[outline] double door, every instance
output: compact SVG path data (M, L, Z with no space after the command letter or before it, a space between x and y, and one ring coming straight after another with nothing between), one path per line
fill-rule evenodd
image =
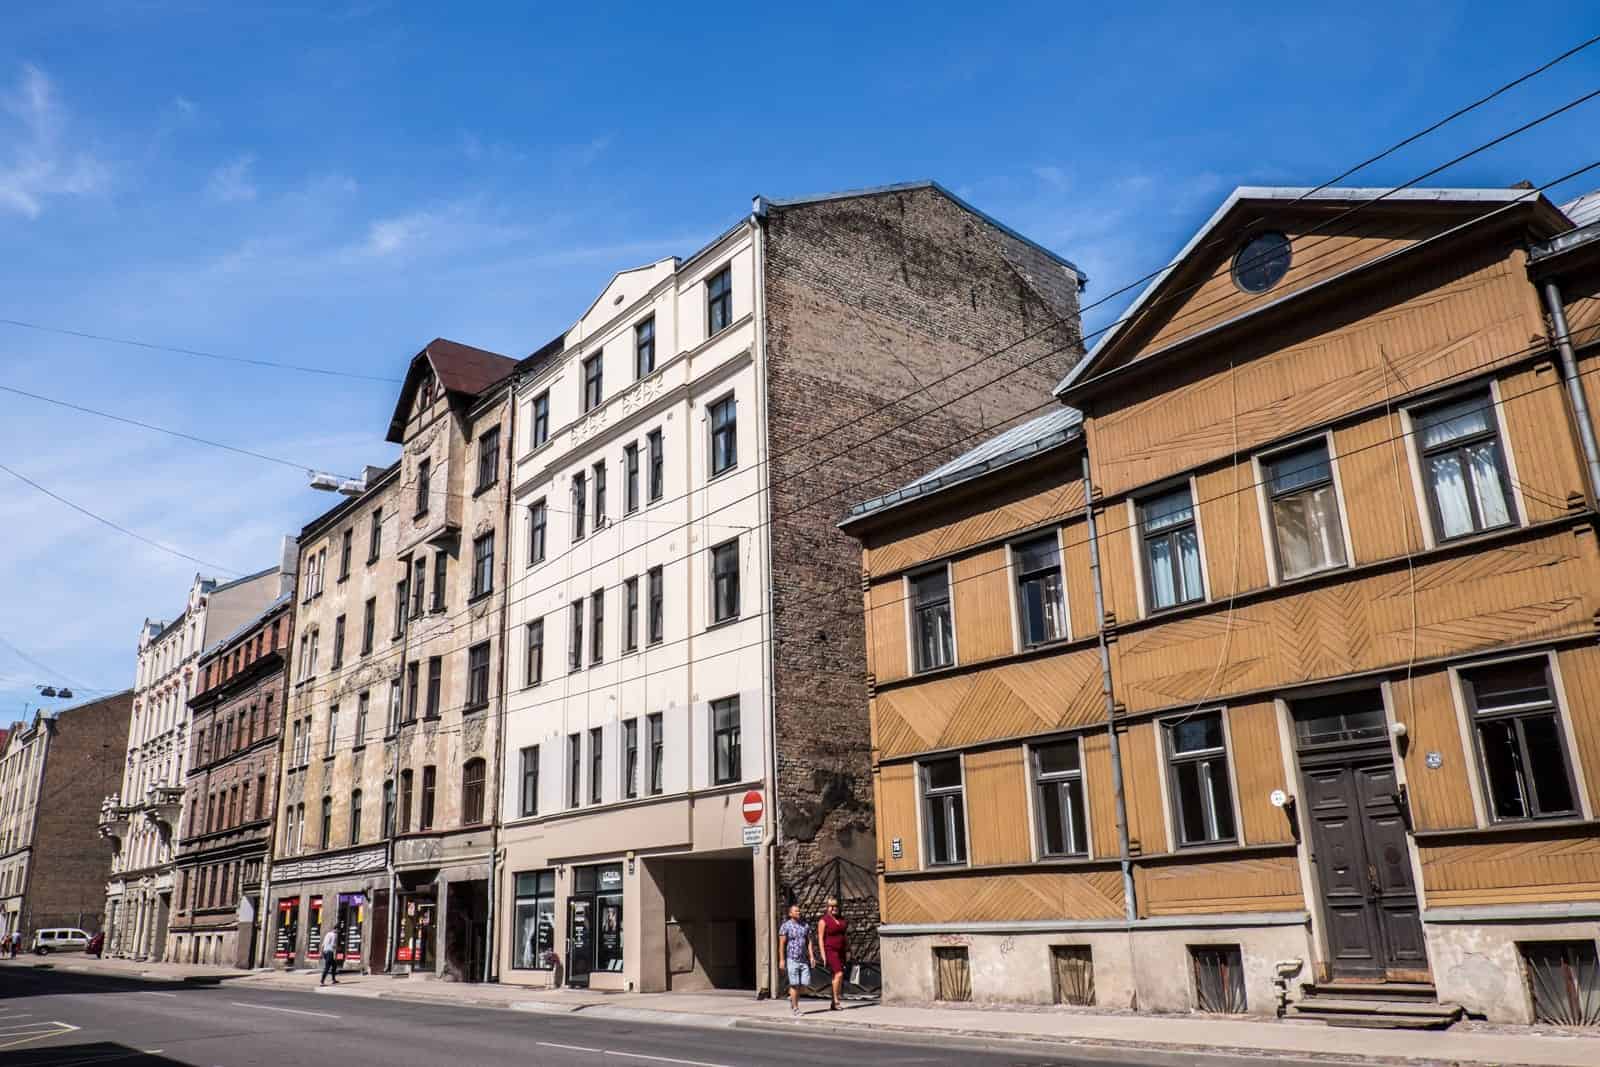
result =
M1402 981L1426 981L1430 977L1408 844L1405 814L1391 754L1387 742L1301 753L1300 760L1312 848L1328 957L1325 964L1329 977Z

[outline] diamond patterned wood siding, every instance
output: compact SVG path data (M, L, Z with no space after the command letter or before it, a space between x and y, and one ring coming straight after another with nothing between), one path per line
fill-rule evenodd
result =
M1600 899L1600 838L1592 836L1562 839L1535 831L1522 838L1479 843L1438 846L1422 845L1419 849L1428 907L1466 905L1585 901Z
M1229 705L1226 714L1234 776L1238 787L1237 805L1241 816L1244 844L1293 843L1292 827L1284 811L1271 805L1270 796L1275 789L1296 792L1287 783L1276 706L1271 700Z
M1240 691L1263 690L1407 663L1413 657L1424 659L1591 631L1597 605L1589 592L1597 564L1594 537L1572 532L1556 532L1476 553L1418 563L1413 573L1401 569L1238 607L1230 613L1223 602L1207 613L1124 634L1114 646L1119 698L1132 710L1172 707Z
M1396 720L1407 727L1405 764L1408 794L1415 830L1441 830L1473 827L1477 821L1468 776L1475 774L1473 749L1462 736L1456 701L1447 670L1418 670L1409 677L1393 680L1391 692ZM1436 753L1439 767L1429 767L1429 753Z
M1499 378L1500 411L1510 440L1510 456L1516 470L1518 497L1528 519L1535 522L1558 517L1568 513L1568 496L1584 497L1584 487L1578 452L1573 448L1574 431L1568 412L1564 385L1554 362L1544 361Z
M1340 480L1347 506L1347 524L1355 565L1377 562L1422 550L1425 544L1408 457L1408 440L1398 411L1386 415L1382 414L1334 431L1334 444Z
M964 759L967 813L970 834L969 855L973 866L1030 863L1033 857L1029 836L1027 781L1023 748L1019 747L968 753Z
M872 583L867 592L867 642L868 672L879 682L898 680L909 675L908 616L906 583L899 575Z
M1600 813L1600 649L1590 644L1561 651L1557 657L1568 715L1576 748L1574 756L1578 765L1579 779L1587 788L1591 811Z
M958 662L968 664L1012 654L1018 650L1010 608L1010 578L1008 570L1008 547L1000 546L958 558L951 568L952 593Z
M956 506L954 519L948 510L941 510L936 516L907 522L905 532L865 551L867 572L876 579L1023 531L1082 515L1083 499L1078 453L1062 463L1072 469L1053 478L1044 473L1024 484L1000 489L974 506Z
M1393 286L1341 301L1333 311L1298 319L1293 334L1263 335L1238 351L1236 369L1195 361L1144 382L1126 384L1117 409L1093 415L1089 434L1098 490L1108 498L1221 459L1237 450L1251 450L1303 428L1383 403L1387 397L1479 371L1528 346L1530 337L1543 335L1544 324L1536 293L1524 274L1524 252L1489 249L1464 253L1450 263L1415 271L1401 292Z
M938 923L1085 918L1122 918L1123 908L1120 874L1115 870L985 873L885 878L883 889L883 918L887 923Z
M915 764L906 763L882 766L876 777L877 839L880 860L886 871L916 870L920 863L920 842L917 828ZM892 849L893 839L900 839L903 853L899 859L894 858Z
M985 671L941 676L915 684L878 691L873 703L879 759L890 759L935 749L966 746L985 741L1027 737L1061 728L1088 724L1104 716L1097 649L1090 647L999 665Z
M1135 895L1139 902L1141 916L1192 914L1215 912L1301 911L1306 907L1294 855L1269 857L1135 866Z

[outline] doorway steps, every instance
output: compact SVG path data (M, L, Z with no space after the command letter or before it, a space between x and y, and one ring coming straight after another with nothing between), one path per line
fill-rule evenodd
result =
M1434 1030L1448 1028L1464 1016L1460 1005L1439 1002L1434 985L1427 983L1334 982L1302 984L1302 997L1290 1005L1290 1018L1324 1023L1328 1026Z

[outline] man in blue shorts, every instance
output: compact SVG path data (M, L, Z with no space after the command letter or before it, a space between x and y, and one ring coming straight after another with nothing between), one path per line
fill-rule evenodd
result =
M778 934L779 953L784 959L791 1003L792 1014L800 1015L799 1000L802 987L809 987L811 983L810 967L815 965L815 952L809 925L802 922L799 904L791 904L788 910L788 918L780 927Z

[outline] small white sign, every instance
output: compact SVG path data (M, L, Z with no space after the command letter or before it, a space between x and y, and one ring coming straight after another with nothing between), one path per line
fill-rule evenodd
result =
M1443 763L1443 756L1441 751L1430 751L1426 753L1425 762L1427 768L1436 770L1442 767Z
M903 846L901 838L897 837L891 839L891 858L898 860L903 858Z
M745 846L755 847L759 847L762 841L763 835L763 828L758 825L753 826L746 826L742 828L742 841Z

